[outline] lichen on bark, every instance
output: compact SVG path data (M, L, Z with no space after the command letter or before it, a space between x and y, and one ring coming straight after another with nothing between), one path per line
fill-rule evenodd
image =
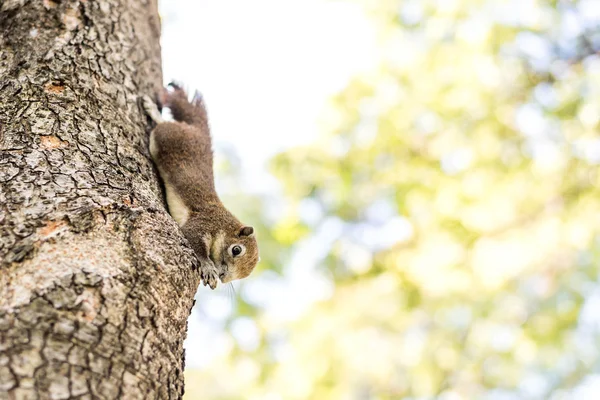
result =
M137 101L142 94L152 95L161 86L160 51L160 25L155 0L39 0L0 0L0 399L178 399L183 394L183 345L187 320L200 279L195 259L178 227L165 210L159 184L146 147L149 122Z

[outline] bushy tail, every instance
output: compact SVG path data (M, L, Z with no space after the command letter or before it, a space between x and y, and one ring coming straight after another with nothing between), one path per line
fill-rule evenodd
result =
M205 105L202 97L200 93L196 91L191 102L190 102L184 89L178 83L170 83L169 85L172 89L172 91L166 91L164 98L164 105L170 108L173 117L176 121L183 122L193 125L205 127L208 127L208 120Z

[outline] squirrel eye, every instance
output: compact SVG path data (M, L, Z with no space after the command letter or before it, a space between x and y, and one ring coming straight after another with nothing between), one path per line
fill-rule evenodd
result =
M242 251L242 250L241 246L237 245L235 245L231 250L234 257L239 255Z

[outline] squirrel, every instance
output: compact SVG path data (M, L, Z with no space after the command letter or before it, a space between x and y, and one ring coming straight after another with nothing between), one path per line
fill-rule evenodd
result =
M247 277L259 262L259 253L254 228L243 224L224 207L217 194L214 185L212 142L205 105L202 96L196 92L191 103L183 89L178 84L170 83L171 90L163 89L158 101L159 105L169 107L175 122L164 122L157 105L149 96L142 96L143 108L152 121L157 124L150 134L149 146L150 154L157 168L165 188L168 210L181 229L199 259L201 275L205 286L215 289L217 285L217 278L223 283Z

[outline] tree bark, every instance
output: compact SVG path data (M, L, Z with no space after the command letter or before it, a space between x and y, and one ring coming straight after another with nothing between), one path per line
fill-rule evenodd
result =
M183 392L183 343L194 294L200 281L196 260L174 221L166 213L155 171L149 157L147 134L151 127L138 101L141 94L152 95L162 84L160 62L160 24L155 0L0 0L0 399L180 399Z

